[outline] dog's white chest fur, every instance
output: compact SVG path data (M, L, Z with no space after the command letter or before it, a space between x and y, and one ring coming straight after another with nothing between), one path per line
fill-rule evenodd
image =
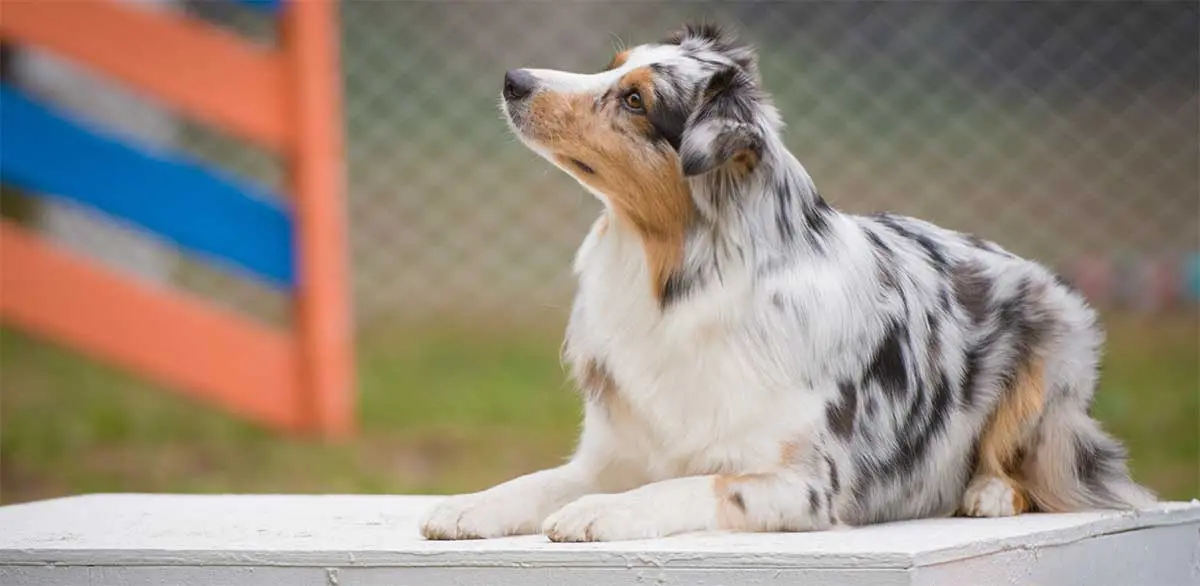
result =
M819 401L810 394L781 388L771 367L751 345L745 326L752 320L742 313L756 306L743 297L754 294L748 280L734 273L683 306L664 313L653 294L642 246L632 234L609 230L593 230L579 251L576 264L581 291L572 320L570 345L578 352L601 357L620 391L607 404L608 431L622 446L622 451L655 478L772 467L778 465L781 445L799 433L805 418L788 419L769 416L781 408L797 413L819 409Z

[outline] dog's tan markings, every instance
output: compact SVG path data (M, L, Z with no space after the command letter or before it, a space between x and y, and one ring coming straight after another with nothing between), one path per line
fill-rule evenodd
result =
M717 475L714 480L713 488L717 503L717 529L730 531L743 530L748 526L746 506L740 491L735 490L733 486L735 476Z
M655 299L660 301L666 293L669 279L682 267L684 240L684 234L682 230L677 236L672 234L670 238L656 239L643 235L643 239L651 281L651 294Z
M731 159L731 163L730 167L737 175L742 176L750 174L758 165L760 158L757 152L751 149L743 149L735 154Z
M606 196L619 221L631 227L642 239L647 261L653 296L660 298L670 277L682 264L684 240L695 210L675 152L670 147L650 140L651 128L647 117L626 111L618 102L629 88L638 88L646 109L654 108L653 73L649 68L638 68L625 74L617 85L618 90L597 109L595 96L582 94L558 94L541 91L530 102L531 125L527 132L551 151L556 162L582 182Z
M771 474L755 473L735 475L716 475L713 488L717 503L717 525L719 530L736 531L744 531L749 529L749 519L742 489L745 484L766 481L775 477Z
M636 90L642 101L643 109L647 112L651 111L656 105L657 96L654 90L653 71L648 67L643 67L631 71L625 74L618 83L619 90L616 96L622 99L631 91ZM648 137L654 135L655 131L649 119L645 116L635 116L628 119L633 123L634 128L640 132L642 136Z
M797 439L783 442L780 449L780 465L784 467L788 467L793 465L799 461L799 459L806 455L811 444L806 440Z
M592 358L582 361L576 367L575 375L581 390L589 401L597 401L602 402L611 395L615 393L616 386L609 371L604 363L597 359Z
M1044 365L1040 359L1036 359L1021 370L1011 386L1003 391L1003 395L988 422L980 441L975 478L995 477L1009 485L1013 492L1013 509L1016 514L1032 510L1026 489L1022 486L1019 472L1021 446L1028 442L1028 435L1035 426L1044 406L1045 396Z
M624 50L614 55L614 56L605 69L606 71L618 68L625 64L628 59L630 52L629 50Z
M655 95L653 91L654 85L653 70L648 67L641 67L630 71L624 75L618 83L618 87L621 88L622 93L631 89L638 89L645 105L646 110L653 108Z
M575 362L573 373L580 390L588 402L600 406L611 420L633 418L633 412L628 404L620 394L619 389L608 368L602 360L593 358Z

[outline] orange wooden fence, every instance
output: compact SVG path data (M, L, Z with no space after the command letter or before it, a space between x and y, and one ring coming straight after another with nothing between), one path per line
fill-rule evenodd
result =
M287 289L294 306L293 326L280 332L200 299L114 272L65 250L8 221L0 225L0 320L276 428L338 437L352 431L354 406L337 26L335 0L257 1L278 16L280 46L263 47L186 15L108 0L56 1L0 0L0 39L18 46L35 46L66 58L167 104L179 114L263 146L282 158L289 169L286 203L274 204L244 185L186 158L109 136L6 85L0 98L0 179L39 197L67 199L139 226L191 253Z

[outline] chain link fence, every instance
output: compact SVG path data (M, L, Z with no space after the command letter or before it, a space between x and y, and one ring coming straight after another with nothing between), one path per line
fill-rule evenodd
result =
M343 1L341 8L354 301L360 326L434 320L539 327L564 321L573 286L568 263L600 206L570 179L536 158L510 136L496 106L504 70L524 66L590 71L601 69L618 47L661 39L684 22L701 19L724 24L759 50L764 81L788 124L786 140L833 206L853 212L891 210L978 234L1073 274L1110 259L1133 259L1181 268L1183 257L1200 249L1198 80L1200 76L1200 12L1193 2L915 2L711 3L652 1ZM192 261L179 261L170 278L187 288L277 322L288 319L283 296ZM262 152L200 128L184 125L178 141L201 158L278 188L281 175L278 163ZM275 37L269 17L228 3L206 0L185 5L194 14L268 43Z

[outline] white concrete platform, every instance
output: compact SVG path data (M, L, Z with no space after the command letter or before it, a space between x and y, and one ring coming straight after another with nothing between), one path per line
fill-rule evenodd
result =
M595 544L554 544L539 536L464 542L426 542L417 534L417 519L438 497L394 496L212 496L119 494L83 496L0 507L0 584L7 586L40 585L238 585L395 586L484 584L502 586L537 585L596 586L647 584L757 585L768 584L887 586L899 585L1164 586L1200 585L1200 502L1164 504L1138 513L1086 513L1062 515L1031 515L1006 519L939 519L806 534L691 535L659 540Z

